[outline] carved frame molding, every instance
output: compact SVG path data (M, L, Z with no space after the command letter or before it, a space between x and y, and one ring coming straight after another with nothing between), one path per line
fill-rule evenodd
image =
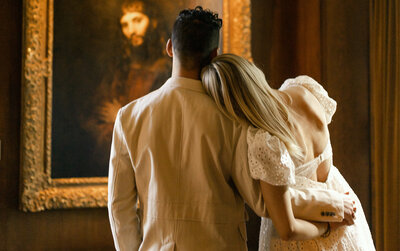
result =
M54 18L53 6L54 0L24 0L23 7L23 32L22 73L21 137L20 198L20 209L26 212L36 212L51 209L70 208L107 207L107 177L51 179L51 149L52 101L53 28ZM241 55L251 60L251 19L250 0L224 0L223 5L223 46L224 52L229 52Z

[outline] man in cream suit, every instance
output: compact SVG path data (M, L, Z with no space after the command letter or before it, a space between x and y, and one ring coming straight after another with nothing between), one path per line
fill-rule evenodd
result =
M201 68L216 56L222 20L215 14L200 7L190 10L185 10L180 13L173 26L172 37L167 44L167 52L173 59L172 76L161 88L121 108L115 122L109 172L109 217L116 250L230 250L246 250L246 222L245 202L261 217L267 214L260 190L259 183L251 178L248 167L246 135L247 125L233 122L220 112L211 98L207 96L199 79ZM342 221L344 216L343 196L334 192L316 190L292 191L292 204L296 217L312 220L329 221ZM139 200L140 208L136 207Z

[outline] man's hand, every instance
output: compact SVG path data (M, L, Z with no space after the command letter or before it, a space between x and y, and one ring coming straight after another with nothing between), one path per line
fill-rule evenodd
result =
M345 226L353 225L356 218L355 215L356 209L355 205L355 201L349 196L349 192L347 192L343 198L344 206L344 217L343 221L339 222L331 222L331 227L332 229L336 229L340 227Z
M349 196L349 192L347 192L343 198L344 204L344 220L347 224L348 225L352 225L354 224L356 208L355 205L355 201Z

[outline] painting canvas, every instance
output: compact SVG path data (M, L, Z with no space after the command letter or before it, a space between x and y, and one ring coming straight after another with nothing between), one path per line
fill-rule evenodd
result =
M54 1L53 79L51 166L51 178L84 177L107 177L109 155L114 121L119 108L138 98L158 88L169 78L172 62L165 52L165 44L169 37L174 20L181 9L199 5L217 11L222 17L222 1L195 1L191 0L169 1L143 0L102 0L70 1Z
M21 181L20 208L24 211L36 212L49 209L93 207L105 207L107 203L107 177L109 152L114 119L116 113L121 106L158 88L170 74L171 60L164 54L164 48L175 18L181 9L194 7L198 5L217 11L223 18L221 51L235 53L251 60L251 0L180 0L174 1L156 0L101 0L69 1L25 0L23 10L21 122L21 146L20 173Z

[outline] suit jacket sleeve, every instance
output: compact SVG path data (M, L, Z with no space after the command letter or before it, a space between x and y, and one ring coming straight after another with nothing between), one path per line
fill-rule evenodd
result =
M141 240L139 221L137 210L137 192L135 182L135 175L134 170L127 146L121 122L121 116L122 110L120 110L117 116L114 127L109 166L108 189L108 208L110 224L116 250L122 251L127 250L138 250Z
M289 188L292 200L292 207L295 217L298 218L307 220L329 222L341 222L344 217L344 210L343 195L333 190L316 189L312 188L304 189L297 189Z

